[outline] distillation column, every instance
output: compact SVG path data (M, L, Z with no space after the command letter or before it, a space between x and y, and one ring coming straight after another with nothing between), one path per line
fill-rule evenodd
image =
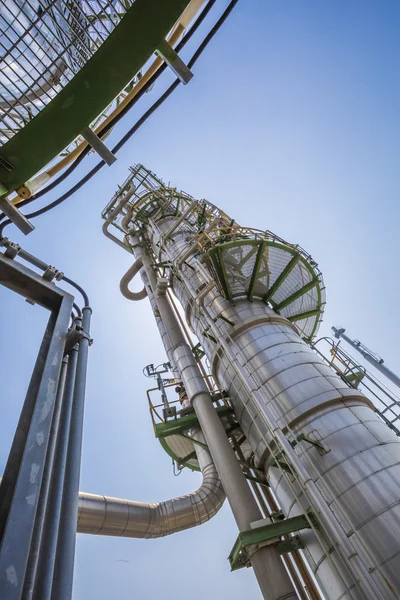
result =
M133 235L130 242L135 249L135 255L143 267L143 279L150 298L155 298L154 304L158 310L158 320L165 333L162 337L167 354L178 372L197 416L220 477L234 516L240 530L250 529L251 523L263 518L261 513L246 481L239 464L233 452L222 425L213 406L211 397L190 347L185 339L166 295L165 281L158 279L149 256L144 253L138 239ZM268 600L293 600L297 597L285 568L275 548L267 546L254 551L251 562L264 597Z
M373 405L361 392L348 386L308 345L317 331L324 304L324 286L317 265L305 251L282 240L272 233L241 227L214 206L167 187L150 172L138 165L102 215L126 237L108 235L141 255L152 292L165 303L165 285L170 286L183 307L187 323L198 339L211 365L214 377L228 393L237 419L253 453L255 465L265 471L272 490L286 518L302 513L313 513L312 530L300 533L305 555L328 600L349 598L388 599L399 597L400 591L400 518L400 441L374 411ZM175 353L176 360L193 372L192 355L181 345ZM212 439L208 437L204 421L203 431L212 452ZM128 189L131 196L124 204L124 195ZM156 271L165 277L157 280Z

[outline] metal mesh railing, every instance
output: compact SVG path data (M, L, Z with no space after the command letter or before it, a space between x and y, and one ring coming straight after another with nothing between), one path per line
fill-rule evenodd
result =
M256 298L269 302L277 312L294 323L304 339L312 339L317 331L322 318L325 302L325 289L321 273L312 257L299 246L289 244L269 231L263 231L242 227L233 222L226 226L219 225L208 229L197 236L198 244L205 254L208 267L215 278L222 294L231 299L241 297Z
M82 68L120 22L134 0L8 0L0 4L0 52L1 60L0 83L0 146L8 141L52 100Z
M379 379L362 365L337 342L329 337L324 337L315 342L312 347L335 371L346 383L350 387L359 389L373 402L376 411L387 425L400 437L400 399L396 392Z

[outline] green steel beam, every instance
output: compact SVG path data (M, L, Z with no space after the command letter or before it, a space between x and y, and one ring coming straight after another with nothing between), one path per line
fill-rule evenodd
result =
M279 304L274 306L274 310L279 311L287 306L296 300L317 285L319 281L318 278L313 278L310 282L288 297Z
M178 463L182 466L184 467L190 460L198 458L197 457L196 452L194 451L184 457L179 459Z
M264 256L265 246L266 248L265 242L261 242L259 246L252 275L247 295L248 299L252 300L254 290L258 277L261 265Z
M9 194L25 183L64 149L96 118L134 76L162 42L190 0L135 0L120 23L86 64L56 97L10 140L0 150L0 189L5 188ZM13 166L11 172L4 167L4 160Z
M221 260L221 255L219 247L214 247L209 251L209 255L220 283L225 296L229 300L231 300L231 292L228 283L226 275L226 271Z
M321 308L317 308L317 309L298 314L293 316L287 317L288 320L292 322L293 321L301 320L307 318L318 315L321 313Z
M248 565L250 558L246 549L250 546L259 544L264 545L269 542L278 544L282 536L302 530L312 528L312 514L308 515L300 515L259 526L252 529L240 532L236 541L228 558L231 566L231 571L236 570Z
M237 268L240 270L248 260L250 260L253 255L257 252L258 248L257 249L257 244L254 244L254 248L239 262L237 264ZM258 240L253 240L251 241L255 242Z
M264 294L263 301L265 302L269 301L279 288L283 282L288 276L300 260L301 256L300 254L295 254L280 274L277 278L274 283L265 295Z
M191 437L183 434L179 434L179 437L183 438L191 442L192 443L201 447L208 450L208 448L207 444L204 443L194 439Z
M218 252L219 262L222 274L223 281L227 292L227 299L232 302L232 293L226 269L224 260L223 259L223 255L221 247L220 249L219 247Z
M182 458L175 454L168 444L166 438L160 436L159 440L162 447L169 456L179 464L182 459ZM190 465L185 465L185 466L193 471L200 471L200 469L198 466Z
M190 414L173 420L159 423L155 425L156 437L166 437L170 435L174 435L181 434L189 429L200 426L195 412ZM232 413L232 408L225 406L220 406L215 409L220 417L225 416Z

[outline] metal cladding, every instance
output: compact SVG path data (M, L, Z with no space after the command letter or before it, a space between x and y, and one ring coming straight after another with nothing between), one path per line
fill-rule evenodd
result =
M371 401L358 390L350 386L321 359L309 344L318 329L324 304L324 285L316 263L299 247L288 244L273 234L241 227L213 205L167 187L150 172L138 164L128 179L137 189L118 219L123 217L153 263L159 263L168 276L174 293L183 307L188 325L198 338L211 366L214 377L228 394L238 422L251 447L256 465L263 470L286 518L311 510L318 521L319 527L300 535L308 563L329 600L349 598L387 599L400 597L400 440L377 414ZM107 218L120 198L115 197L102 214ZM132 238L127 234L124 244L129 247ZM184 360L175 352L176 361Z
M144 503L98 495L79 493L78 532L93 534L138 538L156 538L166 536L202 524L210 519L219 511L225 499L225 494L209 452L197 445L197 456L203 477L202 485L197 490L189 494L158 503ZM201 433L197 433L200 442L205 440Z

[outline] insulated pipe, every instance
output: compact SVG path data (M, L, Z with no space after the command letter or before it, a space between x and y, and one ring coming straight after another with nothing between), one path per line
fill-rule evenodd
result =
M121 279L120 284L120 290L122 294L126 299L134 301L139 301L147 297L147 292L145 286L141 291L137 292L133 292L128 288L129 284L142 267L142 262L139 258L128 270L125 274Z
M158 503L145 503L104 496L83 493L79 493L78 532L101 535L151 539L169 535L203 524L214 516L221 508L225 499L223 488L209 452L204 448L197 445L196 452L203 478L201 486L195 491L189 494ZM198 442L202 439L201 433Z
M199 445L195 445L197 457L203 477L200 487L190 494L157 503L147 503L101 495L79 492L78 497L78 510L77 533L147 539L153 539L173 534L203 524L212 518L221 508L225 500L225 494L219 477L211 457L207 449ZM200 443L204 442L201 432L193 435L194 439Z
M108 231L108 227L114 219L121 211L130 199L135 191L136 187L132 185L117 205L110 213L107 218L104 222L102 226L102 231L106 237L118 244L121 247L126 250L127 248L125 244L115 236Z
M248 485L232 449L222 424L215 410L209 393L192 352L183 335L164 290L158 285L156 300L160 315L174 349L173 353L187 393L195 411L221 480L235 519L240 531L250 529L251 523L262 518L261 513ZM250 560L265 600L295 600L297 596L277 550L272 546L265 546L255 551ZM152 268L150 258L142 252L140 247L135 249L135 255L142 258L143 266L152 290L157 290L157 276ZM135 245L139 240L133 240Z

